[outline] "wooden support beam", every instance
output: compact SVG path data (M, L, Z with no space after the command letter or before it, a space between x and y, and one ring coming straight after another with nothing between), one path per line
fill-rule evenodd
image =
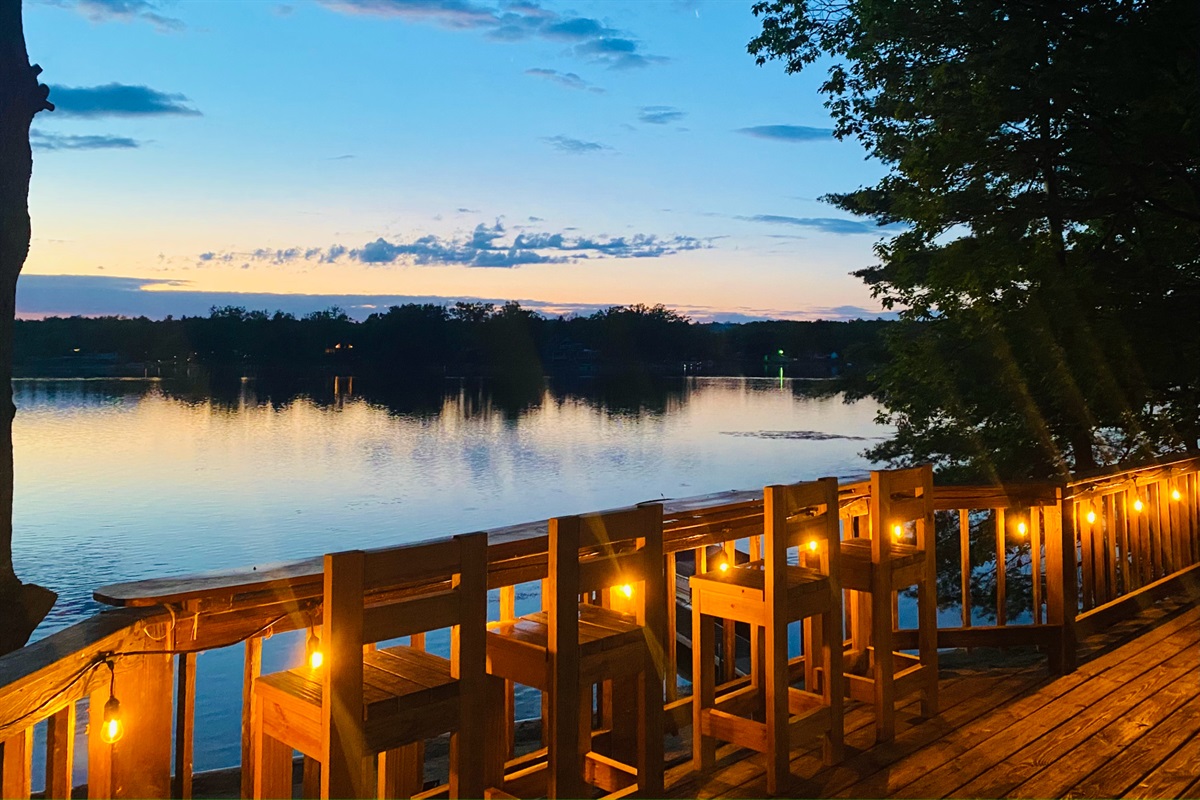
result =
M195 704L195 683L196 653L183 653L178 656L178 671L176 685L174 775L172 785L172 797L185 799L192 798L194 728Z
M0 798L28 798L31 793L33 731L32 726L0 742Z
M255 637L247 640L245 644L242 697L241 752L241 797L254 797L255 772L258 761L255 750L253 733L256 716L258 712L252 699L253 682L261 674L262 648L262 638Z
M131 798L168 798L171 792L172 732L172 656L168 654L117 657L116 663L115 697L119 700L124 734L116 743L108 744L101 739L103 727L100 722L104 707L109 698L109 680L94 681L89 706L88 783L90 797Z

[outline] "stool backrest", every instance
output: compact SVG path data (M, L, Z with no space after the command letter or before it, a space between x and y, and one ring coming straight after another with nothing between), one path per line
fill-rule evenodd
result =
M906 537L907 523L914 523L916 549L933 551L934 519L932 468L929 464L911 468L870 472L871 492L869 502L872 533L872 562L882 562L890 556L892 545Z
M361 793L361 761L366 755L363 713L363 646L372 642L450 627L452 675L466 680L460 692L466 704L467 684L482 687L486 675L487 535L476 533L373 551L356 550L327 554L324 559L324 592L322 618L322 648L324 652L322 707L323 744L328 749L322 762L328 784ZM366 606L368 593L380 598Z
M764 560L766 598L769 605L776 598L781 604L786 593L787 550L793 547L800 548L800 562L817 568L821 573L831 577L834 586L840 585L839 569L840 533L837 478L827 477L815 481L786 485L767 486L764 490Z

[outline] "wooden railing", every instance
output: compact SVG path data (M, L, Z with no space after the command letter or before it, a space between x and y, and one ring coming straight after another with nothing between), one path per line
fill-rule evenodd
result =
M87 720L87 783L91 797L191 797L197 653L244 642L243 699L261 668L264 636L320 625L321 559L314 559L179 578L155 579L102 587L95 598L120 608L104 612L0 659L0 797L29 797L32 782L34 726L45 724L45 797L70 797L76 728ZM940 647L1037 645L1045 650L1054 672L1073 669L1076 638L1173 590L1195 587L1200 577L1199 458L1111 474L1061 486L935 487L941 548L957 548L957 570L942 570L941 588L958 586L962 624L939 628ZM686 611L688 574L709 568L713 558L755 559L762 525L762 493L747 490L665 502L664 564L678 591L668 604L669 631L678 631L677 612ZM518 585L540 581L546 574L546 522L489 530L489 587L497 591L501 615L515 614ZM867 482L851 482L840 488L844 536L868 535ZM996 573L994 624L978 625L970 590L972 580L990 568ZM119 743L106 744L99 722L112 677L127 729ZM1030 579L1032 588L1028 614L1010 615L1006 586L1016 571ZM727 685L746 680L737 670L735 625L724 625L721 676ZM668 679L665 700L672 727L690 725L690 700ZM664 647L667 675L678 673L680 636ZM242 766L253 765L249 718L243 713ZM916 631L898 630L899 647L915 646ZM242 768L243 794L249 794L250 768ZM1129 509L1141 497L1144 517Z

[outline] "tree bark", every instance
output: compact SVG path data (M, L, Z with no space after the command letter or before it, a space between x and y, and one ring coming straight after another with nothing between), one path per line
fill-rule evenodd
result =
M32 170L32 156L28 130L36 112L54 109L47 100L49 89L36 80L41 68L29 64L22 24L21 0L0 0L0 609L0 654L20 648L51 608L57 595L41 587L22 584L16 575L12 555L12 519L14 478L12 426L16 411L11 390L16 283L30 248L31 228L28 206L28 193Z

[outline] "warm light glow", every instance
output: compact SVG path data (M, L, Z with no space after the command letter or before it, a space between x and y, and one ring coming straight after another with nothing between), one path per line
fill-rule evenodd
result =
M901 524L896 524L893 528L893 533L896 538L900 538L903 534L903 528Z
M1024 536L1027 531L1027 527L1025 522L1019 522L1017 526L1017 530L1018 534Z
M630 584L626 584L620 587L621 593L627 598L631 598L633 593L633 588Z
M110 697L104 707L101 735L102 741L108 744L114 743L123 737L123 724L120 717L120 703L115 697Z
M1174 501L1179 501L1182 496L1178 489L1174 489L1171 496Z
M1135 511L1140 513L1143 509L1143 501L1139 498L1133 502L1133 508Z
M815 540L813 540L808 543L808 549L813 552L817 551L818 547L818 542Z
M307 657L310 669L317 670L323 665L324 658L320 645L320 639L316 636L315 632L311 632L307 640L306 645Z
M1096 515L1094 510L1089 510L1086 516L1087 522L1090 524L1096 522Z
M727 561L723 561L719 564L718 569L722 572L727 572L729 569L729 565Z

